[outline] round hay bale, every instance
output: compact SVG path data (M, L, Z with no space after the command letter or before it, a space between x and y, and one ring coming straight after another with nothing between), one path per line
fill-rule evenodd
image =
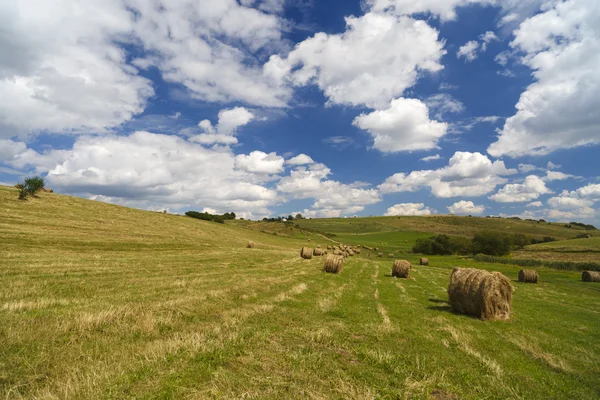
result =
M328 255L325 259L324 263L323 270L324 271L328 273L334 273L336 274L342 271L344 261L344 257L335 255Z
M375 251L379 251L380 249L376 247L377 248L374 248Z
M449 301L453 311L459 313L466 314L480 318L483 320L507 320L510 316L513 289L509 278L498 272L490 272L483 270L467 268L455 268L450 277L450 283L448 289Z
M393 253L389 253L388 256L388 258L394 258L394 254Z
M312 259L313 253L312 249L308 247L302 247L300 254L300 256L304 259Z
M535 270L520 270L518 276L518 280L519 282L530 283L538 283L538 277L539 279L538 272Z
M313 255L316 256L321 256L323 255L323 251L319 248L315 248L313 252Z
M600 272L594 271L584 271L582 274L582 281L587 282L600 282Z
M337 249L335 251L334 249L333 255L339 256L343 256L344 254L341 250Z
M355 255L354 251L350 250L349 249L348 254L351 258L352 257Z
M411 263L409 261L403 260L396 260L393 265L392 270L392 275L393 277L404 278L408 278L411 267Z
M420 258L420 265L424 266L428 266L429 264L429 260L426 258Z
M355 253L359 255L361 254L361 250L359 249L357 249L353 251L355 252Z
M408 240L403 241L406 243L408 243Z
M320 249L321 247L321 245L318 245L315 247Z
M379 252L378 255L378 257L383 257L383 253L381 252Z
M251 241L249 241L246 247L249 248L255 248L255 243Z
M327 250L332 250L332 246L327 246Z
M323 252L323 255L327 255L328 253L327 249L326 251L325 249Z

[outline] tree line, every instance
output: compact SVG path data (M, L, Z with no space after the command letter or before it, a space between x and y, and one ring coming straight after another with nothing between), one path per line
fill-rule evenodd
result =
M485 231L478 233L471 239L465 237L453 236L442 234L423 239L418 239L415 245L412 249L413 253L418 253L430 255L460 255L483 254L493 256L502 256L509 255L512 250L521 249L530 244L549 242L557 240L551 237L545 237L541 240L537 239L530 239L523 234L509 234L493 231Z

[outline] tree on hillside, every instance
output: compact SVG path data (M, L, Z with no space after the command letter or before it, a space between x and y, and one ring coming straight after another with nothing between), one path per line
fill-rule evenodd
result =
M25 179L23 183L20 183L14 186L19 190L19 199L24 200L28 196L33 196L45 187L45 183L43 178L36 176L36 177Z
M473 239L473 252L476 254L483 254L495 256L502 256L510 254L512 243L511 237L508 235L500 232L488 231L476 233Z
M298 213L295 217L295 219L303 219L303 218L302 214Z

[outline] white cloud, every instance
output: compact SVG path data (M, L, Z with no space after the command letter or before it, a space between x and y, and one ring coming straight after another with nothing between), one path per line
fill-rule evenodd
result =
M569 174L567 174L557 171L546 171L546 175L543 179L548 182L550 181L565 180L573 178L577 178L577 176Z
M49 172L46 179L49 186L63 193L86 194L100 200L142 208L152 207L178 209L182 207L210 207L221 212L233 211L241 216L256 217L270 215L269 208L281 200L275 190L264 187L260 184L270 178L263 175L277 170L277 166L283 166L283 159L278 160L272 155L262 158L252 154L247 158L237 159L229 149L208 149L175 136L140 132L127 136L79 137L71 150L53 151L43 155L28 149L16 162L20 166L37 165L39 170ZM240 164L241 169L235 169L236 161Z
M451 214L462 215L482 215L485 211L485 207L481 205L476 205L471 201L466 201L462 200L455 203L451 206L446 207Z
M327 178L332 172L323 164L313 164L308 167L299 167L291 171L289 176L282 178L276 187L278 191L295 199L315 199L312 209L313 213L302 212L303 215L316 216L338 217L344 215L351 215L364 210L364 206L377 203L381 201L379 193L376 189L366 189L362 183L348 185Z
M540 195L552 193L552 191L546 187L544 181L537 176L531 175L526 177L523 183L512 184L508 184L498 191L498 193L489 197L492 200L503 203L526 202L538 199Z
M544 206L542 205L544 204L540 201L534 201L536 202L532 202L526 205L526 207L536 208Z
M5 162L9 162L13 160L15 156L23 153L27 148L26 144L22 142L16 142L11 140L5 139L0 139L0 163Z
M213 102L241 102L254 105L273 107L285 106L292 95L290 88L274 85L264 74L256 54L286 49L280 34L286 25L282 17L242 6L235 0L219 0L155 2L132 0L83 1L76 4L59 0L10 0L0 3L0 20L3 30L0 40L0 53L8 56L0 58L0 134L5 137L42 132L65 133L102 132L121 124L144 111L148 99L154 95L152 82L139 74L139 69L156 67L165 81L181 85L192 98ZM144 58L131 60L127 49L145 50Z
M437 149L437 143L446 133L448 124L430 120L428 107L420 100L400 98L392 101L388 109L375 111L369 114L362 114L355 119L353 124L358 127L369 132L374 140L373 148L383 152L393 152Z
M457 53L457 58L465 58L465 61L470 62L475 60L478 56L477 51L479 48L479 42L473 40L466 43L460 47Z
M575 193L579 196L581 196L587 198L598 200L600 200L600 184L590 184L586 186L578 189L577 189Z
M384 11L393 12L399 15L408 15L420 13L430 13L438 16L445 21L456 19L456 14L455 9L460 6L477 3L488 4L494 3L494 0L422 0L418 1L410 0L367 0L367 3L371 6L374 11L382 12Z
M534 165L528 164L519 164L518 167L519 172L523 173L527 173L541 169Z
M302 165L313 164L314 160L309 156L305 154L301 154L289 159L285 162L286 164L295 166L298 165Z
M435 155L429 156L422 158L421 157L421 161L427 162L441 159L440 153Z
M572 211L550 210L548 211L547 216L549 219L566 221L567 220L571 221L576 220L589 220L595 217L597 213L595 209L588 207L582 207L582 208L571 210Z
M424 216L433 214L435 211L426 206L422 203L403 203L401 204L397 204L387 209L385 216Z
M125 40L131 29L131 19L127 10L115 1L96 2L82 2L76 6L56 0L37 0L9 1L0 3L0 23L4 32L0 37L0 135L7 137L15 135L24 137L33 132L48 131L59 133L74 133L82 130L101 131L121 124L144 110L148 98L154 94L150 81L138 75L136 69L127 64L126 54L119 45L114 42L118 39Z
M571 197L568 195L563 195L559 196L550 198L547 202L550 207L557 209L565 209L570 210L580 208L593 206L594 202L592 200L575 197Z
M231 109L225 109L220 111L218 115L218 122L215 128L209 120L203 120L197 125L205 132L191 137L190 141L196 142L202 144L222 144L226 145L239 143L235 135L238 131L238 129L248 124L255 119L255 115L244 107L238 107Z
M491 42L500 40L496 34L492 31L488 31L478 37L481 41L481 49L483 52L487 51L487 47Z
M465 107L463 103L456 99L452 95L445 93L440 93L429 97L425 100L425 104L436 114L434 114L437 119L442 119L443 115L447 113L459 113L464 111Z
M506 179L502 176L515 174L517 170L507 169L503 161L496 161L492 163L489 158L479 153L461 152L456 152L449 161L449 165L437 170L429 170L413 171L409 174L399 173L388 178L379 187L382 193L405 192L413 192L429 186L436 197L445 198L462 196L467 197L478 197L491 192L500 184L506 183Z
M247 155L237 155L235 159L235 168L244 171L256 174L276 174L284 171L284 159L273 152L269 154L259 151L254 151Z
M286 82L296 86L315 84L324 92L330 103L357 106L364 106L377 109L388 106L391 100L401 96L405 90L415 84L421 72L436 72L442 69L440 59L445 53L442 42L438 40L438 32L425 22L406 17L396 17L389 14L368 13L360 17L351 16L346 18L346 31L342 34L332 35L320 32L300 43L283 59L279 56L273 56L265 66L265 72L278 86Z
M497 36L493 31L488 31L479 36L479 41L473 40L469 41L459 48L459 50L457 53L457 58L465 58L465 62L471 62L475 60L478 56L478 51L486 52L489 44L494 41L498 41L500 40Z
M516 157L527 155L544 155L556 150L600 143L600 115L597 111L600 107L600 71L597 67L600 63L600 3L594 0L571 0L562 2L549 2L545 11L524 21L515 33L511 46L524 54L523 63L534 70L535 82L525 90L516 106L517 113L508 119L499 134L498 141L490 145L487 152L496 157L505 155Z
M551 162L553 161L548 161L547 166L547 168L552 170L561 168L563 166L555 164L555 163Z

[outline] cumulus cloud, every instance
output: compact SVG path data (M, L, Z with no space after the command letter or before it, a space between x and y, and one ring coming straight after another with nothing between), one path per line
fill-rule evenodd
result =
M314 160L309 156L305 154L301 154L289 159L285 162L286 164L294 166L301 165L313 164Z
M244 107L238 107L231 109L225 109L220 111L218 115L218 123L214 128L210 120L203 120L197 125L205 132L191 137L190 140L201 144L222 144L226 145L239 143L237 139L234 135L237 133L238 129L246 125L255 119L255 115Z
M284 159L273 152L269 154L259 151L254 151L247 155L237 155L235 159L235 168L244 171L256 174L276 174L284 171Z
M543 180L548 181L546 182L561 180L565 180L573 178L577 178L577 176L571 174L567 174L559 171L547 171L546 173L546 177L543 178Z
M354 120L353 124L358 127L369 132L374 139L373 148L383 152L395 152L435 149L440 138L446 135L448 124L430 120L428 107L420 100L400 98L392 101L389 108L372 112L368 114L361 114Z
M385 216L424 216L433 214L436 211L424 206L426 205L422 203L403 203L401 204L397 204L387 209Z
M466 62L470 62L475 60L478 56L477 51L479 48L479 42L473 40L466 43L460 47L457 53L457 58L464 58Z
M448 211L452 214L461 215L482 215L485 211L485 207L481 205L476 205L471 201L466 201L462 200L457 202L452 205L447 207Z
M376 189L370 189L364 188L362 183L352 184L346 184L326 178L332 173L324 164L317 163L306 167L299 167L291 171L289 176L282 178L277 185L277 190L285 195L295 199L315 199L312 209L312 213L303 212L302 215L336 217L354 214L364 210L366 205L375 204L381 201L379 193Z
M445 53L442 42L438 40L438 32L425 22L407 17L396 17L387 13L369 13L359 17L350 16L346 18L346 31L341 34L318 33L300 43L284 59L274 54L264 68L266 75L279 85L286 83L296 86L315 84L323 91L331 104L362 106L377 109L387 107L391 100L401 96L405 90L415 84L420 72L436 72L442 69L440 59Z
M275 190L264 187L261 183L271 178L263 175L281 171L284 159L258 152L238 158L228 149L208 149L175 136L140 132L136 132L128 136L79 137L71 150L53 151L43 155L29 149L12 164L20 166L33 165L46 172L48 185L64 193L82 194L102 200L142 208L152 207L178 209L182 207L210 207L221 212L232 211L247 218L266 216L270 214L269 208L280 201L279 196Z
M496 141L489 146L488 152L495 157L506 155L513 157L548 154L556 150L600 143L600 115L597 111L600 107L600 70L596 67L600 62L600 3L594 0L571 0L562 2L550 2L543 12L524 21L516 31L511 46L523 54L522 62L533 70L535 81L522 94L516 106L517 112L507 120Z
M22 142L18 142L6 139L0 139L0 162L9 162L13 160L16 156L21 154L25 152L27 148L26 144Z
M450 160L448 166L435 170L429 170L413 171L409 174L399 173L388 178L379 187L382 193L405 192L413 192L428 186L436 197L445 198L462 196L467 197L478 197L491 192L499 185L507 182L503 176L515 174L517 170L507 169L503 161L498 160L493 162L487 157L480 153L456 152Z
M22 136L41 132L68 133L102 132L118 126L144 111L148 99L154 95L152 81L140 75L139 70L155 67L167 82L181 85L192 98L214 102L241 102L254 105L274 107L285 106L292 93L289 88L276 86L263 75L263 70L255 54L285 49L281 35L285 23L280 16L240 5L236 0L218 0L163 2L132 0L85 1L74 4L58 0L10 0L0 3L0 24L4 27L0 39L0 52L10 56L0 58L0 134L5 137ZM126 49L138 47L146 51L142 58L132 60Z
M540 201L534 201L536 202L532 202L526 205L526 207L535 208L544 206L542 205L544 204Z
M494 195L488 197L492 200L503 203L526 202L538 199L542 195L552 193L552 191L546 187L545 183L539 176L531 175L526 177L523 183L507 184Z

